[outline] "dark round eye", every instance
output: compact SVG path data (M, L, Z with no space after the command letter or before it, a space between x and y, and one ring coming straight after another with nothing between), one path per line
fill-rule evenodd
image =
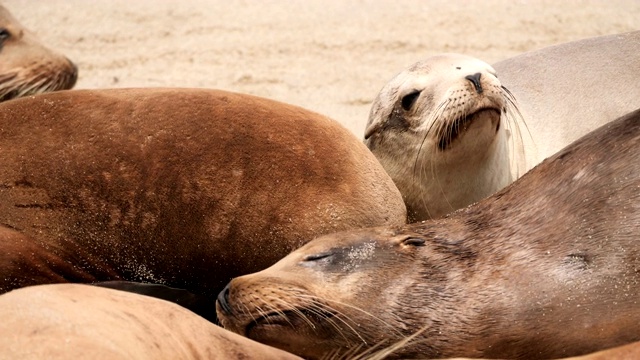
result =
M11 33L5 28L0 28L0 41L4 41L11 37Z
M403 96L401 102L402 108L407 111L410 110L419 96L421 91L415 90L414 91L410 93Z
M303 259L303 261L317 261L322 259L327 258L333 255L333 253L329 252L324 252L322 253L314 254L305 256Z
M405 239L402 241L404 245L415 246L425 246L425 239L421 238L414 237L410 237L406 239Z

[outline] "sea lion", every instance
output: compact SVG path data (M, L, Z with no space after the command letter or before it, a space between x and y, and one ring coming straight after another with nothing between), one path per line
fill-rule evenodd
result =
M640 114L638 110L590 133L545 161L507 188L488 198L443 218L403 226L381 227L343 232L324 236L310 242L266 270L234 279L218 297L217 310L221 324L228 329L269 345L281 348L307 358L319 358L327 353L352 351L395 344L412 335L416 337L393 355L404 358L484 357L489 358L553 358L580 355L640 340L640 308L637 303L640 293L640 207Z
M30 285L57 282L93 282L121 280L162 284L208 298L213 308L216 296L232 277L264 269L315 236L345 229L406 222L406 210L398 190L373 155L355 136L335 121L301 108L254 96L206 89L118 89L61 91L0 103L0 226L4 227L0 244L0 292Z
M2 321L0 328L0 358L9 359L172 359L300 359L294 355L266 346L225 330L182 308L169 302L145 296L80 284L55 284L34 286L15 290L0 296L0 314Z
M497 78L491 66L475 58L458 54L441 54L415 64L392 79L381 91L372 106L364 138L367 145L390 175L403 195L411 221L439 217L483 198L508 185L518 175L512 172L508 142L511 130L505 119L515 113L513 100Z
M552 154L607 121L624 115L640 106L640 50L640 31L594 38L562 44L527 53L499 62L492 67L478 59L456 55L440 55L417 63L400 73L384 86L373 103L365 134L365 142L392 177L405 198L411 222L438 217L477 201L497 191Z
M0 5L0 101L4 101L19 97L46 92L66 89L70 89L76 84L78 70L75 64L64 56L42 45L32 33L19 24L6 8Z

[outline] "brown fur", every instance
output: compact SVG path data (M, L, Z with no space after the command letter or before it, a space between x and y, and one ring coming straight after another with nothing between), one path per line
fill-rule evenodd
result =
M0 339L1 357L7 359L151 359L155 360L166 359L300 359L295 356L255 342L225 330L172 303L144 296L79 284L57 284L23 288L0 296L0 315L2 322L0 329Z
M611 359L620 360L637 360L640 356L640 342L635 342L633 343L601 351L587 355L578 357L569 358L564 360L613 360Z
M398 227L382 227L338 233L314 240L264 271L234 279L218 299L218 314L224 327L259 341L311 358L316 358L333 351L350 351L394 344L411 335L420 332L409 344L400 348L395 355L402 358L421 357L553 358L579 355L640 340L640 308L637 303L640 293L640 229L640 111L636 111L585 136L535 168L511 186L491 197L442 219Z
M11 15L7 9L0 5L0 102L28 95L71 88L75 85L77 78L77 67L66 57L42 45L36 37L27 30Z
M640 342L634 342L632 343L612 348L581 356L566 358L561 359L563 360L632 360L637 360L640 356ZM470 359L456 358L450 360L472 360Z
M0 235L0 292L23 286L63 281L78 282L125 280L160 283L213 298L232 277L264 269L317 235L364 226L403 223L407 215L400 194L377 161L357 138L333 120L294 106L252 96L212 90L180 89L124 89L92 91L63 91L0 103L0 225L5 226Z

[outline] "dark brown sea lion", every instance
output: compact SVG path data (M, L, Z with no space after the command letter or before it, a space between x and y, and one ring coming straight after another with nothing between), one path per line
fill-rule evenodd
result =
M329 352L394 344L416 333L416 338L393 355L402 358L484 357L489 358L554 358L580 355L640 340L640 109L588 134L545 161L506 189L480 202L452 214L447 218L402 226L364 229L323 236L307 244L266 270L234 279L218 297L218 315L224 327L258 341L310 358L319 358Z
M7 9L0 5L0 101L3 101L24 96L46 92L73 88L77 79L77 67L66 57L42 45L35 36L26 29L11 15Z
M225 330L172 303L145 296L80 284L57 284L34 286L16 290L0 296L0 316L2 320L0 327L0 357L4 359L132 359L141 360L210 359L300 359L294 355L255 342Z
M319 234L367 226L404 223L407 215L400 194L373 155L357 138L336 122L318 114L293 106L252 96L212 90L196 89L124 89L61 91L0 103L0 227L0 292L39 283L124 280L162 284L210 298L213 308L216 296L232 277L264 269Z

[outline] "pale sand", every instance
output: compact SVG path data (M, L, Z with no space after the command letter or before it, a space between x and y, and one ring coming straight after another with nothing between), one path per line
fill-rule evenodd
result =
M415 61L440 52L459 52L475 56L491 63L527 51L572 40L640 29L640 0L564 1L435 0L431 1L405 0L378 1L370 0L227 1L183 0L2 0L3 4L44 42L66 54L78 64L80 73L77 88L141 87L166 86L217 88L263 96L298 105L333 117L361 138L371 102L381 87L395 74Z

